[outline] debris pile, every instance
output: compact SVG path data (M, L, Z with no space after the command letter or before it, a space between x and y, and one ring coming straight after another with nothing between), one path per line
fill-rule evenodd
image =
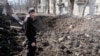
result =
M79 18L72 17L60 16L56 17L44 16L40 16L36 17L39 18L34 22L34 26L38 29L38 32L36 36L37 38L37 47L36 56L100 56L100 40L99 42L100 38L100 17L95 17L91 19ZM23 32L22 30L22 26L17 23L19 22L15 22L17 21L11 18L13 17L7 16L2 15L2 8L3 8L0 4L0 56L25 56L26 52L27 52L24 45L25 41L25 37Z
M61 18L57 17L59 18L54 18L50 20L49 21L47 24L47 25L51 24L52 26L53 27L47 26L51 28L50 29L44 32L43 31L38 33L37 37L36 35L37 39L37 51L36 55L39 56L100 56L100 20L99 22L100 18L89 19L81 18L82 19L78 18L72 18L74 17L68 18L63 18L63 17Z
M18 26L18 24L16 22L14 24L13 19L10 16L6 16L2 14L2 9L3 9L3 6L0 4L0 56L14 56L14 55L17 55L20 56L20 53L24 49L24 44L23 43L25 41L25 37L22 31L21 31L21 27L20 26ZM15 26L17 26L15 27ZM12 22L13 22L13 23ZM13 25L14 25L14 26ZM13 26L13 27L12 26ZM17 27L17 28L16 27ZM18 27L19 27L19 28ZM19 54L19 55L18 54Z

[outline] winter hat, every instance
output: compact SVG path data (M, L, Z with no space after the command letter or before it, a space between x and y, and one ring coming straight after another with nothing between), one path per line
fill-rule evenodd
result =
M34 8L29 8L28 13L35 12Z

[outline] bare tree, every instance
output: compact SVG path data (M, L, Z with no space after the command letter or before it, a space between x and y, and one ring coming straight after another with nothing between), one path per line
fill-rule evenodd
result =
M40 3L40 0L34 0L33 6L36 12L38 12L38 7Z
M19 0L19 8L21 12L21 0Z
M35 0L26 0L26 10L27 10L32 7L34 7L34 4Z
M85 11L87 4L88 6L89 0L86 0L85 4L84 5L82 16L83 18Z
M68 14L69 16L73 15L74 3L75 0L68 0Z
M48 9L48 14L50 14L50 0L47 0L48 6L47 5Z
M54 10L53 11L55 15L56 13L56 0L53 0Z

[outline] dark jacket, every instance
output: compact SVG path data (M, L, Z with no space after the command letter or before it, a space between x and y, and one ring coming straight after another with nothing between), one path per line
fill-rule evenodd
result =
M36 38L34 37L36 34L36 29L33 24L34 21L33 20L31 17L28 17L26 22L25 25L25 35L26 35L28 40L30 43L35 42L36 42Z

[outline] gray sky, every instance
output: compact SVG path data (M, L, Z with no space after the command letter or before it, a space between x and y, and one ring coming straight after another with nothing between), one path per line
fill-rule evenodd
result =
M14 0L9 0L7 1L12 1L13 3ZM19 0L15 0L17 2Z

